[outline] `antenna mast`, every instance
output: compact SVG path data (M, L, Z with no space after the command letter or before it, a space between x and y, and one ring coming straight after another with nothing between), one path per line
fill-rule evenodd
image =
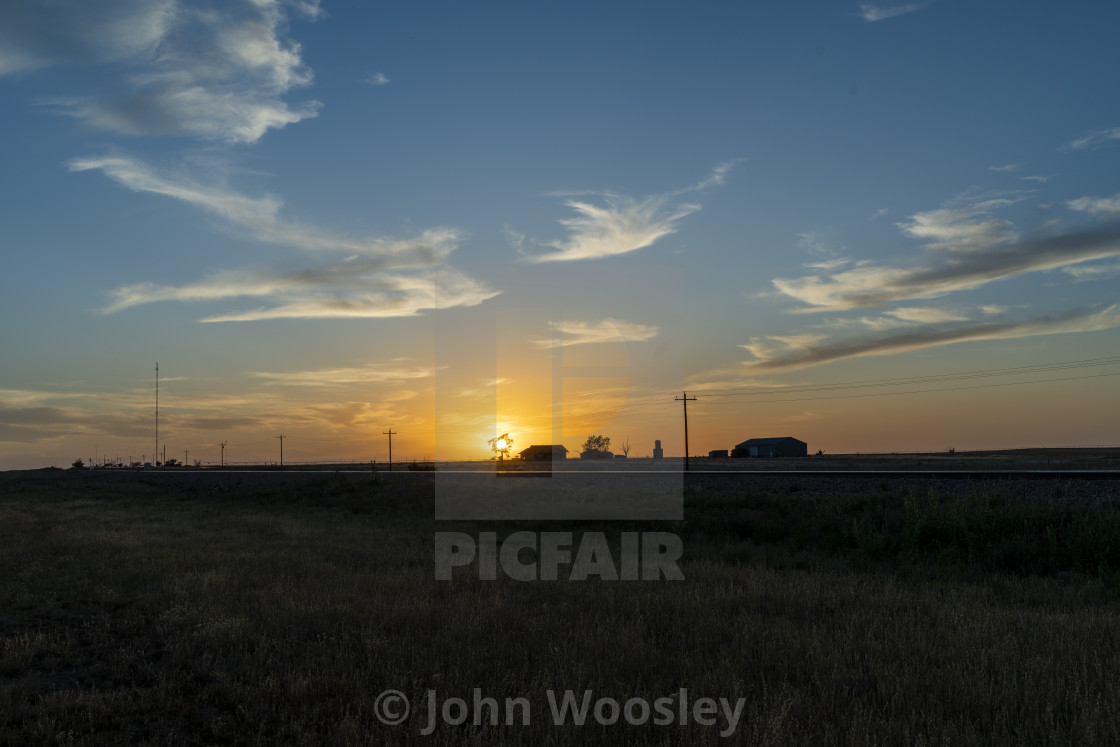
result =
M159 411L158 406L159 396L159 375L158 360L155 366L156 387L155 385L155 443L156 447L154 460L158 461L159 450L158 423L158 419Z

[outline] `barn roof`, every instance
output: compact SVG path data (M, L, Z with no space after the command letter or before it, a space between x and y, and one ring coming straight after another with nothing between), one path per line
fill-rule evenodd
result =
M768 445L774 445L784 443L795 442L803 445L807 445L798 439L791 437L775 437L771 438L759 438L749 439L737 445L737 447L761 446Z
M532 445L522 450L518 453L521 454L543 452L550 452L548 453L562 452L566 453L569 451L562 445Z

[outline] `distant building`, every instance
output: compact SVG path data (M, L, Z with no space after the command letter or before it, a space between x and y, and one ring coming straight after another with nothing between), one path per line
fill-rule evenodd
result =
M655 446L653 450L653 459L663 459L663 451L660 440L655 440Z
M787 457L802 457L808 454L807 444L795 438L789 437L782 437L778 438L769 438L749 439L737 445L731 453L731 457L747 457L764 458Z
M568 451L563 445L531 445L531 446L519 452L519 456L522 460L529 461L549 461L566 460Z
M723 450L715 450L709 451L709 458L729 458L729 451L725 449Z

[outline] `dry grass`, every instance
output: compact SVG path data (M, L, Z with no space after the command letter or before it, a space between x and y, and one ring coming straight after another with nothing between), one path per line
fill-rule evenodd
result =
M1120 728L1111 712L1120 698L1120 608L1115 601L1115 568L1108 566L1030 569L985 565L984 553L954 552L953 528L1016 519L1019 506L989 496L976 512L948 502L962 519L943 532L915 533L879 554L860 548L860 532L841 532L854 516L867 532L893 533L891 521L924 520L902 494L817 503L806 497L690 495L684 522L664 526L684 536L686 581L678 583L556 583L480 582L463 573L451 584L432 581L432 497L429 482L378 484L373 477L195 488L50 477L5 480L0 488L0 744L228 743L233 744L716 744L1120 743ZM684 687L694 696L747 699L736 736L722 741L714 728L664 726L552 727L544 691L585 688L615 698L666 696ZM533 705L531 726L444 727L425 740L417 718L395 728L381 726L372 710L380 691L396 687L419 704L429 689L468 699L476 686L493 698L527 696ZM1091 507L1074 506L1069 537L1091 525L1075 519ZM493 525L438 526L475 531ZM582 528L618 532L607 523Z

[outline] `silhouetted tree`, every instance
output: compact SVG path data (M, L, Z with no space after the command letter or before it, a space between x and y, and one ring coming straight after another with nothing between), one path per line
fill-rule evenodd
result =
M628 454L631 448L630 439L627 437L626 441L619 446L621 452L624 457L628 457Z
M581 448L582 451L591 451L608 452L610 445L610 438L602 435L590 435Z
M83 459L79 458L72 463L71 468L74 469L84 469L85 465Z
M489 440L488 444L495 457L503 460L508 457L513 445L513 438L507 433L505 433Z

